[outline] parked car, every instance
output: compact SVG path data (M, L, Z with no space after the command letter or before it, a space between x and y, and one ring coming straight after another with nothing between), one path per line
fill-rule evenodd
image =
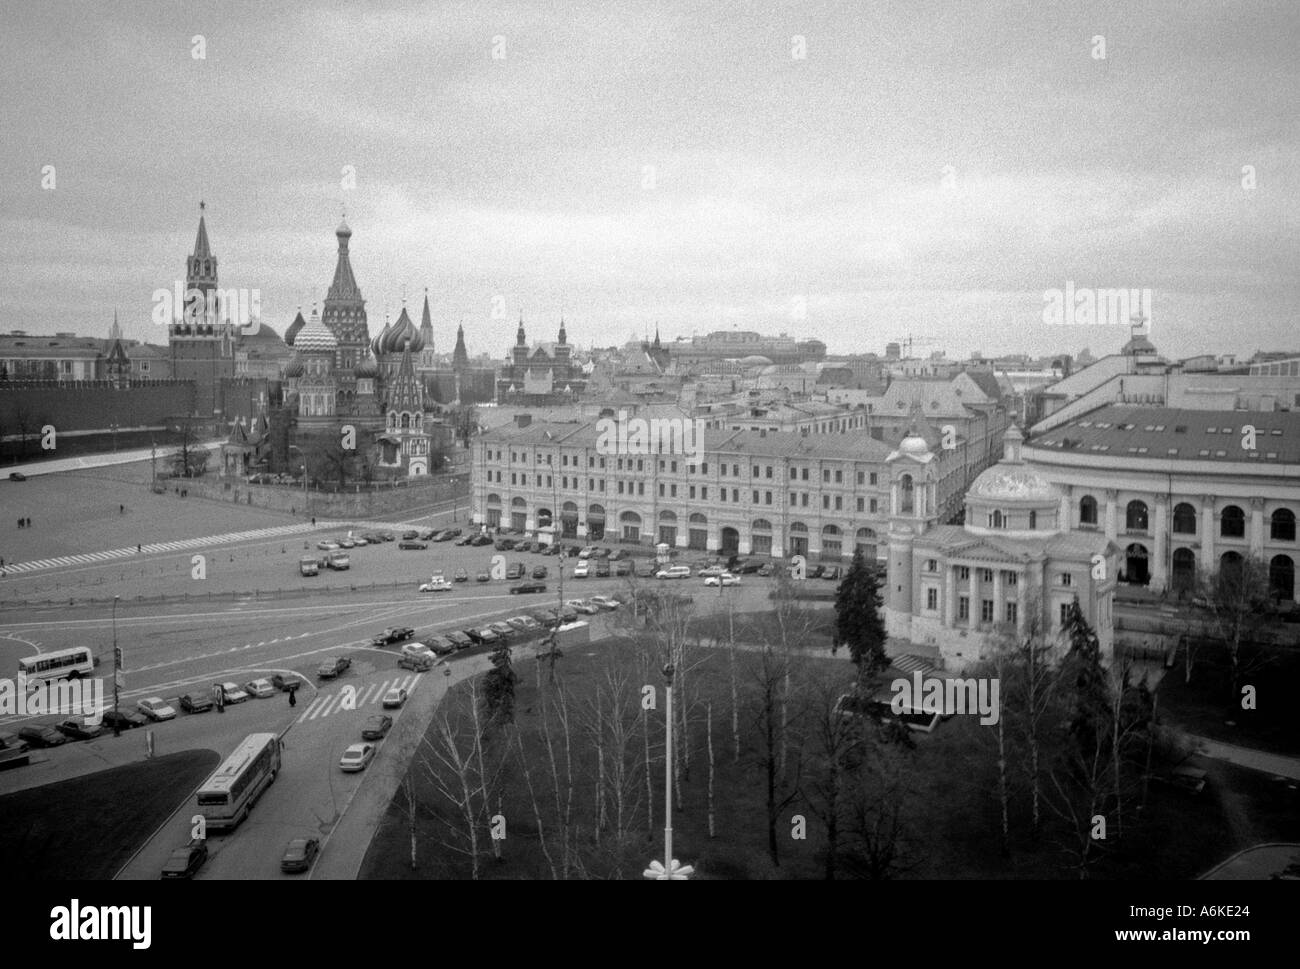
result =
M27 480L26 475L20 472L14 471L9 474L9 480L17 482L23 482Z
M455 572L453 581L457 583L468 582L468 574L466 569L462 568L458 568Z
M455 540L454 545L459 547L468 546L473 542L476 536L470 534L466 534Z
M635 567L635 576L642 578L653 578L657 570L657 565L653 562L638 563Z
M628 560L623 560L615 563L614 574L619 577L624 577L629 576L633 573L634 569L633 563Z
M269 697L275 695L276 689L268 679L263 678L245 683L244 689L251 696L259 698Z
M539 565L532 570L531 577L534 579L545 579L548 575L548 570L546 566Z
M558 613L559 618L562 623L568 623L577 621L579 617L578 611L566 604L556 610L552 610Z
M322 679L331 679L337 677L350 668L351 664L350 658L346 656L338 656L326 660L318 667L317 674Z
M595 614L600 611L598 607L589 603L582 599L566 600L565 605L573 609L578 613L590 615Z
M526 616L516 616L506 621L518 632L528 632L534 629L539 628L539 624L532 617Z
M440 635L434 635L434 636L426 638L424 642L428 649L437 655L446 655L452 653L456 650L455 644L445 637Z
M102 715L102 721L105 729L119 731L144 726L150 722L148 718L139 712L118 710L105 710Z
M328 551L338 550L340 547L337 543L331 540L322 540L317 543L317 550Z
M404 541L418 540L420 537L420 531L412 528L411 530L407 530L402 533L401 538Z
M498 540L495 544L495 549L498 551L509 551L514 549L516 545L516 540L503 538Z
M311 867L319 852L320 842L317 837L292 839L287 846L281 860L281 871L285 873L295 873L308 871Z
M432 541L438 533L435 529L426 527L417 529L416 539L423 541Z
M518 579L523 578L526 572L526 568L522 563L516 562L509 565L506 572L506 579L512 581Z
M429 581L421 584L418 590L422 593L449 591L453 590L453 585L441 576L436 576Z
M371 641L372 646L381 647L408 640L414 636L414 630L410 627L387 627L373 637Z
M806 566L805 577L808 579L817 579L822 577L825 569L825 566L818 564Z
M479 571L476 575L476 582L489 582L491 578L490 572L485 570L483 571Z
M344 537L337 540L338 546L343 549L350 549L356 547L356 542L352 539L348 537Z
M595 576L598 578L608 578L611 574L611 566L609 561L604 558L596 560L595 569Z
M83 720L71 718L59 722L54 726L70 740L76 741L97 739L103 732L103 726L99 724L90 724Z
M397 666L402 669L408 669L414 672L426 672L434 668L437 662L437 658L432 652L421 652L399 656Z
M33 724L21 728L18 732L18 738L33 748L45 748L57 746L66 743L68 739L62 732L49 725L37 725Z
M276 673L271 678L271 685L276 689L281 691L288 692L298 689L303 681L291 674L287 675Z
M346 772L355 772L364 770L373 759L376 749L374 744L370 743L351 744L344 752L340 761L340 768Z
M505 621L496 621L489 624L489 628L496 632L502 638L508 638L516 632L515 628Z
M837 581L842 578L842 569L838 566L823 566L819 579Z
M408 697L408 692L403 688L391 688L386 692L382 701L382 706L387 709L395 708L399 708L404 705Z
M414 540L404 540L397 544L400 550L424 550L429 547L426 543Z
M592 552L592 557L608 560L612 554L612 550L605 547L598 547Z
M437 541L449 541L457 538L462 535L462 530L458 528L451 528L443 531L442 536Z
M571 577L575 579L581 578L586 579L589 575L589 563L587 559L580 559L575 566Z
M383 542L394 542L396 537L393 532L385 532L387 531L377 533Z
M764 564L752 559L743 559L734 563L729 570L732 574L738 575L759 573Z
M768 562L765 562L758 568L757 573L760 577L767 577L771 576L774 570L772 563Z
M518 552L525 553L534 551L532 542L525 540L515 545L514 550Z
M700 569L697 573L698 577L705 578L714 577L718 576L727 571L723 565L714 564Z
M510 589L511 594L521 594L544 593L547 587L543 582L524 582L513 586Z
M476 643L481 645L494 643L498 641L500 637L494 630L487 626L473 628L465 630L466 634Z
M164 879L191 879L208 859L208 850L205 839L193 839L187 846L173 851L162 868L160 877Z
M202 713L213 709L214 701L211 695L205 691L194 693L188 693L180 697L180 705L182 710L190 714Z
M601 595L596 595L588 598L587 602L603 610L612 611L617 609L622 605L620 601L614 598Z
M232 681L228 681L220 684L226 704L235 704L243 702L250 698L249 694L238 684Z
M381 740L391 728L393 724L392 717L385 715L372 715L365 721L362 731L362 739L367 740Z
M159 722L175 718L177 714L176 710L159 697L151 697L137 702L136 707L139 712L151 721Z
M479 535L472 539L469 544L473 547L481 547L494 544L492 538L486 535Z
M579 551L578 556L579 559L584 560L589 559L596 550L595 546L589 545L584 547Z
M655 577L660 580L669 579L678 579L689 578L691 574L690 567L682 565L670 566L657 572Z
M739 585L740 581L739 577L725 571L719 574L707 577L703 580L705 585L714 587Z
M474 645L474 640L463 631L455 630L444 634L445 638L453 643L458 650L468 649Z
M562 546L555 544L551 544L540 550L540 554L546 556L554 556L562 554Z

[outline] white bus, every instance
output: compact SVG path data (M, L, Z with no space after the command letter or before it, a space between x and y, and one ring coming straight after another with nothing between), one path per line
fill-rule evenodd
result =
M214 830L233 829L246 817L259 796L275 780L281 761L279 736L272 732L249 735L204 783L197 792L197 806L204 817L208 828Z
M89 647L80 646L50 652L30 657L20 658L18 662L19 674L25 678L29 684L39 682L66 678L73 679L92 675L99 662Z

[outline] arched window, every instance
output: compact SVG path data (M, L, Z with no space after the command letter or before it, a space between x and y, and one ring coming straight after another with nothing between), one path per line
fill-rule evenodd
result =
M1245 518L1243 510L1233 504L1224 508L1221 515L1220 528L1220 536L1225 537L1245 537Z
M707 523L707 517L700 513L692 513L689 518L689 523L702 525Z
M1084 495L1080 501L1079 506L1079 519L1081 525L1097 525L1098 521L1098 508L1096 499L1090 495Z
M1189 503L1178 503L1173 510L1173 522L1172 529L1175 534L1195 535L1197 530L1197 516L1195 508Z
M753 521L751 528L754 531L770 531L773 529L770 521L763 519L758 519Z
M914 486L912 476L906 473L900 480L900 513L911 513L914 509Z
M1139 500L1133 500L1128 503L1126 510L1126 520L1125 524L1126 530L1144 532L1148 531L1148 512L1147 505Z
M1295 586L1295 568L1293 560L1288 555L1277 555L1270 561L1270 594L1275 598L1289 600L1294 600Z
M1271 540L1276 541L1295 541L1296 535L1296 515L1288 509L1276 509L1271 515Z

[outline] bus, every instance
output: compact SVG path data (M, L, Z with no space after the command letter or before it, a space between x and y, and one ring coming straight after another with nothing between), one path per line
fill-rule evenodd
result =
M197 792L197 806L210 830L228 830L237 827L247 816L258 797L274 780L281 765L281 746L279 736L273 733L260 733L249 735L204 783Z
M30 683L62 679L74 679L92 675L99 662L89 647L79 646L18 659L18 673Z

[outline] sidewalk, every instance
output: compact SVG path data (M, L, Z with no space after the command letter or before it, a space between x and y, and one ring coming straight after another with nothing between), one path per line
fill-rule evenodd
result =
M30 463L3 467L4 475L18 471L30 478L40 475L98 468L149 460L156 449L146 448ZM194 449L209 449L218 448L224 442L224 438L195 443ZM172 454L178 446L173 444L156 450L160 453Z
M1292 780L1300 781L1300 759L1220 742L1196 735L1187 734L1188 739L1194 743L1199 753L1205 756L1272 775L1285 777Z

